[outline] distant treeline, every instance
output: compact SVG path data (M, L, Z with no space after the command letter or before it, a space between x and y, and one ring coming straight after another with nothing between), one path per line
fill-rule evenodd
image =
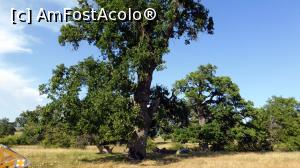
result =
M190 142L199 144L199 150L210 151L271 151L275 150L286 151L300 150L300 102L293 98L271 97L264 106L260 108L254 107L253 103L241 97L238 86L228 76L216 76L217 67L209 64L204 66L200 66L196 71L189 74L183 79L175 82L174 87L169 90L162 86L152 87L149 103L149 115L154 119L150 122L149 139L159 136L175 142L186 143ZM41 93L47 95L51 102L42 107L38 107L34 110L24 112L17 118L15 123L11 123L6 119L0 120L0 143L9 145L22 144L38 144L55 147L74 147L83 148L87 145L103 146L109 144L128 144L137 125L144 124L138 118L139 107L132 98L133 92L131 84L127 79L113 70L110 65L92 58L88 58L76 65L69 67L60 64L53 72L53 76L48 83L40 87ZM15 135L15 127L21 128L21 133Z

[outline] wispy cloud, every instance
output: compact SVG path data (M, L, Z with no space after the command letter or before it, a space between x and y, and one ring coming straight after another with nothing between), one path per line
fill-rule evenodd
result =
M0 26L3 28L0 28L0 56L9 53L17 53L24 52L31 53L32 51L28 46L30 39L34 39L33 38L29 36L24 34L23 29L15 29L10 27L10 26L3 24L0 23Z
M18 53L34 53L34 49L33 47L39 40L38 38L26 32L26 25L12 25L10 21L10 9L13 8L20 9L31 8L34 10L40 8L45 8L47 3L50 4L61 7L70 7L74 6L76 0L63 1L61 0L43 0L39 1L33 0L12 0L8 1L4 0L0 0L0 70L0 118L8 117L12 120L24 110L33 109L38 105L45 103L45 98L39 95L37 87L36 80L32 76L25 72L31 67L16 68L13 64L8 63L5 59L9 54ZM31 26L40 26L55 32L59 31L60 24L35 24Z
M27 70L23 68L15 68L7 63L0 59L0 118L9 117L12 121L16 115L17 117L22 111L34 109L38 105L42 105L46 100L44 97L40 96L38 91L35 86L35 81L33 78L29 78L24 72Z
M0 55L17 52L31 52L31 49L27 46L28 42L27 39L28 39L24 32L24 27L22 26L12 26L10 22L10 15L6 13L7 9L5 6L0 6L0 11L2 11L0 14Z
M44 8L50 10L61 10L64 8L69 7L73 7L77 4L77 0L42 0L38 1L34 0L12 0L8 1L4 0L0 0L0 30L7 28L9 28L10 32L17 32L14 30L18 29L22 33L26 27L26 25L12 25L10 20L11 18L11 11L10 13L11 8L13 8L21 10L26 10L26 8L28 8L32 9L34 13L38 12L40 8ZM34 24L30 26L37 26L41 27L46 28L54 32L58 32L60 28L63 23L32 23ZM47 8L50 6L52 8Z

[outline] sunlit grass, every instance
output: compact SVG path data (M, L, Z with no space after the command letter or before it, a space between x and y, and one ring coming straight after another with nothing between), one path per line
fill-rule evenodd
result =
M189 155L180 156L172 155L150 155L148 159L139 163L130 161L126 158L124 146L118 146L113 149L115 154L111 155L97 154L97 149L94 147L89 147L85 150L73 149L46 149L36 146L19 146L14 148L14 149L27 157L32 162L31 167L34 168L105 168L133 168L138 167L153 168L157 167L166 168L214 168L212 167L221 168L255 168L259 167L268 168L300 168L300 152L279 152L257 153L196 153ZM166 143L160 145L168 147L173 145Z

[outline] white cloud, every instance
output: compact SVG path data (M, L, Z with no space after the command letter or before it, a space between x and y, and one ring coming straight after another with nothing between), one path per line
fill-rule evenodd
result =
M36 23L36 22L31 25L21 24L13 25L11 22L11 7L20 10L24 10L27 8L31 8L36 13L40 8L46 8L49 4L57 6L62 9L65 7L72 7L76 5L77 0L42 0L38 1L34 0L9 0L11 1L4 0L0 0L0 56L10 53L17 53L24 52L31 53L32 51L30 48L30 46L39 39L27 34L25 30L28 26L38 26L46 28L54 32L58 32L62 24L63 23ZM51 10L61 10L59 9L48 9Z
M33 77L25 73L26 68L18 68L4 60L9 54L16 53L34 53L32 46L40 40L27 33L26 30L29 26L38 26L46 28L53 32L58 32L61 24L45 24L35 23L32 25L21 24L13 25L10 20L10 12L11 8L22 10L26 8L30 8L36 11L40 8L45 8L49 10L61 10L59 9L48 9L49 5L61 8L68 7L73 7L76 3L77 0L42 0L38 1L34 0L0 0L0 118L7 117L13 120L23 111L33 109L38 105L43 105L47 99L39 95L36 82Z
M34 109L37 105L41 105L45 103L45 98L39 95L39 93L36 87L34 87L34 79L30 79L24 73L25 69L11 68L11 65L8 65L4 62L0 60L0 118L9 117L12 121L17 116L24 110L30 110Z
M0 33L0 47L3 46L3 40L5 38L9 35L11 40L10 40L8 44L18 44L19 47L14 49L17 49L17 51L24 51L29 52L28 48L25 46L21 46L19 43L25 42L24 41L29 38L22 38L26 35L24 31L27 25L26 24L20 25L21 24L16 25L12 25L11 20L11 11L10 13L11 8L14 8L18 10L24 10L28 8L32 9L34 14L38 12L40 8L44 8L50 10L63 10L63 8L69 7L73 7L77 4L77 0L42 0L38 1L34 0L12 0L8 1L4 0L0 0ZM54 32L58 32L62 24L63 23L38 23L34 20L32 21L34 21L32 25L29 26L38 26L46 28ZM49 4L58 7L58 9L51 8L47 8ZM5 34L7 36L1 36L1 35ZM0 51L0 55L2 53L4 53ZM1 51L3 47L0 49ZM17 38L14 37L19 37Z
M4 1L6 2L1 2L0 9L0 56L2 56L9 53L16 53L25 52L30 53L33 51L29 48L29 44L33 41L30 40L34 39L32 36L28 35L24 32L24 26L18 25L19 26L13 25L11 24L10 19L10 7L13 7L11 3L14 1ZM22 0L20 4L23 4Z
M5 28L0 28L0 55L10 53L15 53L24 52L31 53L32 51L27 45L30 40L32 38L28 36L23 34L24 33L22 30L16 29L13 32L12 29L8 30L7 31L7 27L3 27ZM1 27L6 26L0 24Z
M8 63L4 60L9 54L14 53L30 53L34 52L31 47L39 41L39 40L26 32L27 25L12 25L10 21L10 9L13 8L20 9L24 9L28 7L33 9L35 9L47 6L42 6L46 2L63 7L67 6L72 5L72 1L46 0L42 1L28 0L12 0L8 1L4 0L0 0L0 70L0 118L7 117L13 120L23 111L28 110L34 109L37 105L41 105L45 103L46 99L42 96L40 96L38 91L36 82L33 77L25 73L26 68L17 68L13 65ZM45 25L39 24L29 25L32 26L41 26L46 28L52 31L58 31L60 24L49 24Z

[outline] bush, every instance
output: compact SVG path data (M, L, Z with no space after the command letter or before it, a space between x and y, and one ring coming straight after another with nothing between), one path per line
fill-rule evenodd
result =
M159 135L163 138L164 141L171 140L172 140L173 137L172 134L161 134L163 135Z
M300 136L296 136L298 137L289 137L289 139L288 139L284 142L279 143L274 145L273 148L273 150L278 151L299 151L300 149Z
M25 145L35 145L40 143L43 137L43 135L37 132L35 132L32 130L31 130L32 132L30 132L26 130L27 131L23 132L20 138L22 139L22 144Z
M49 129L45 134L44 138L42 141L42 145L45 147L55 147L68 148L72 146L72 142L74 138L73 136L62 128L56 127Z
M172 135L172 141L183 143L191 142L192 143L199 143L199 136L201 129L201 127L197 125L192 125L186 128L179 128L175 129Z
M5 136L7 137L0 138L0 144L6 145L9 146L18 145L22 144L22 140L20 135L8 135L10 136Z
M271 144L268 142L267 137L267 133L264 131L259 130L261 129L255 128L251 128L251 126L250 126L244 125L246 126L240 126L235 128L231 130L231 133L234 137L234 143L227 144L225 147L226 150L233 151L270 151L271 149Z
M14 124L15 123L8 122L10 121L6 118L2 119L0 119L0 137L4 137L8 135L14 135L16 131Z
M184 148L183 144L179 143L173 143L170 149L172 150L176 150L183 149Z
M147 147L146 148L147 152L152 152L156 147L157 149L157 146L155 142L150 138L148 138L147 143Z

